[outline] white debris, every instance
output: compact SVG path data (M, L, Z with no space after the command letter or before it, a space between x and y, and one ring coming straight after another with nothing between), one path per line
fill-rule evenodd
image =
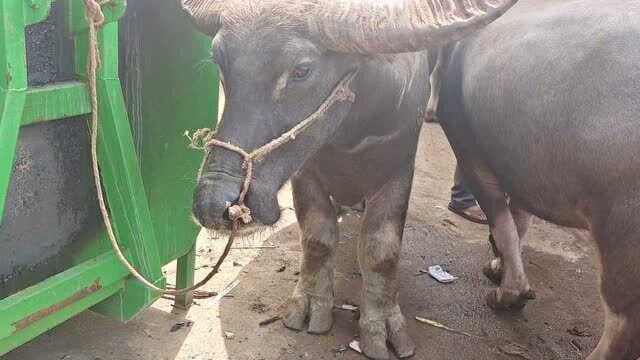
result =
M445 271L440 265L436 265L434 266L429 266L428 271L429 275L439 282L445 284L452 283L458 278L454 276Z
M355 312L359 310L358 306L353 305L349 304L344 304L340 305L336 305L336 308L342 310L350 311Z
M349 344L349 348L350 348L355 351L359 353L362 353L362 351L360 347L359 342L358 340L354 340Z

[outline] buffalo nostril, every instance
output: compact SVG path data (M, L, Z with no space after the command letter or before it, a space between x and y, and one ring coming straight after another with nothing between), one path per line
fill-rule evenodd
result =
M233 182L229 182L225 177L221 177L217 173L215 178L209 176L200 180L194 192L193 212L195 217L200 224L208 228L226 227L230 225L232 214L229 214L229 208L238 196L240 185Z
M223 213L223 219L226 221L231 221L230 209L232 205L231 202L227 202L229 201L225 202L225 209Z
M227 208L224 203L225 202L216 201L215 196L211 196L211 194L205 193L197 193L194 200L193 207L193 213L195 217L201 225L207 228L212 228L220 226L226 226L229 222L227 219Z

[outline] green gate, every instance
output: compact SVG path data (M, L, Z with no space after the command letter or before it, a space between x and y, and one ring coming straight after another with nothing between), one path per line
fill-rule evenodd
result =
M102 5L107 21L98 33L101 62L97 82L100 122L98 152L103 183L116 234L129 260L148 278L161 287L166 283L161 266L178 259L177 287L193 284L194 246L199 229L190 219L190 203L201 154L188 149L183 135L185 130L211 126L217 112L218 79L215 66L205 60L209 57L210 40L196 33L174 0L140 0L132 2L124 20L126 0L110 0ZM57 0L64 16L64 28L73 45L73 80L35 87L28 84L25 30L28 26L44 21L49 15L53 0L0 0L0 235L3 220L10 209L5 206L16 165L14 161L21 130L61 120L88 122L91 109L87 88L84 80L88 36L82 0ZM34 283L25 282L25 287L0 299L0 356L88 308L125 322L153 303L159 297L131 278L112 252L102 226L97 231L86 236L81 245L70 248L63 270ZM191 303L190 295L177 298L178 304L186 307ZM0 253L0 263L8 255Z

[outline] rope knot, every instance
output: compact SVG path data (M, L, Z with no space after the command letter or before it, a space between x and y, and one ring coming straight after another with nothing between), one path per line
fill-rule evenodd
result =
M89 22L93 24L97 27L104 25L105 17L102 11L101 6L99 2L95 0L85 0L85 4L86 10L85 14Z
M230 220L235 223L239 221L246 225L252 222L251 209L242 203L240 204L233 205L228 208L228 212Z
M349 102L351 103L355 102L356 95L355 94L349 87L345 86L336 89L336 94L335 92L336 100L339 101Z
M207 150L210 140L215 136L215 131L209 128L202 128L197 130L190 136L189 130L185 131L184 136L188 138L190 142L189 146L193 149L200 150Z

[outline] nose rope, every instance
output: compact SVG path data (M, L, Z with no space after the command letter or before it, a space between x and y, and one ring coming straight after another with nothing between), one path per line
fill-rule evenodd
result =
M230 143L215 139L216 131L206 128L196 130L191 137L187 131L184 135L189 138L192 148L209 152L213 147L219 147L236 153L243 158L244 179L240 194L235 204L229 204L227 209L229 218L232 222L241 222L245 224L252 222L251 209L245 205L245 199L250 187L252 180L254 162L261 162L269 153L294 140L302 132L318 120L324 117L328 110L338 103L343 102L354 103L355 95L349 87L359 71L355 70L346 75L336 86L331 93L316 111L286 132L262 146L250 152Z

